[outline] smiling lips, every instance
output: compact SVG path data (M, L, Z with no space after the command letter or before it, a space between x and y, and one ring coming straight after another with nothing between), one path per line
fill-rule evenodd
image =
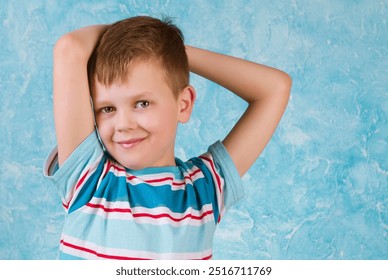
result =
M136 138L132 139L123 141L118 141L115 143L119 144L122 148L127 149L131 148L142 142L145 138Z

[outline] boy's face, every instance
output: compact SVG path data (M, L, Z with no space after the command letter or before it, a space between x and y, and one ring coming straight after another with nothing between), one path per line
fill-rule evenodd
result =
M97 126L101 139L110 155L122 165L130 169L142 169L148 167L175 166L174 148L177 126L179 121L186 122L182 119L180 98L175 96L167 83L164 72L157 62L137 62L132 64L128 79L125 83L112 85L107 88L96 81L93 99Z

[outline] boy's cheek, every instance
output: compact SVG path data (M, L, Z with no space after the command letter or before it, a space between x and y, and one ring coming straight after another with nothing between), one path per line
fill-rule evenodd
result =
M106 126L105 126L101 123L96 122L97 128L98 133L102 141L105 142L105 138L106 140L109 135L108 134L108 132Z

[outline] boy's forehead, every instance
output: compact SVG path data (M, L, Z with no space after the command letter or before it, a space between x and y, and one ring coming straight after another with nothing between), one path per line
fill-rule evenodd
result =
M109 99L113 97L121 95L134 96L150 96L154 94L156 93L151 89L146 88L148 87L141 88L137 87L132 87L122 82L115 82L110 85L105 85L99 82L96 82L94 91L93 91L92 95L93 99L98 100L104 100Z
M110 93L134 91L152 94L153 93L158 92L162 89L170 90L172 92L167 73L159 60L149 60L143 61L141 60L132 62L128 67L126 73L121 75L118 75L110 79L113 81L101 81L96 77L94 77L92 96L94 98L98 98Z

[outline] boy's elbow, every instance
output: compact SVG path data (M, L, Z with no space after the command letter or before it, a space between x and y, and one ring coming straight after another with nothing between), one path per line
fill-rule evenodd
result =
M288 96L290 95L292 84L292 79L290 75L282 71L281 70L281 75L279 83L279 88L278 90L279 92Z
M278 83L277 84L276 90L273 91L274 94L272 94L273 100L277 100L276 101L278 105L285 108L287 106L290 96L292 84L292 80L291 76L286 73L281 71L281 72Z
M80 41L74 36L70 33L68 33L59 38L57 42L55 44L53 52L55 60L60 58L80 60L84 58L84 55L82 49L82 45Z
M292 84L292 80L291 76L286 73L282 71L281 71L277 82L276 85L273 90L271 95L272 99L282 106L282 107L286 107L288 103L291 91Z

